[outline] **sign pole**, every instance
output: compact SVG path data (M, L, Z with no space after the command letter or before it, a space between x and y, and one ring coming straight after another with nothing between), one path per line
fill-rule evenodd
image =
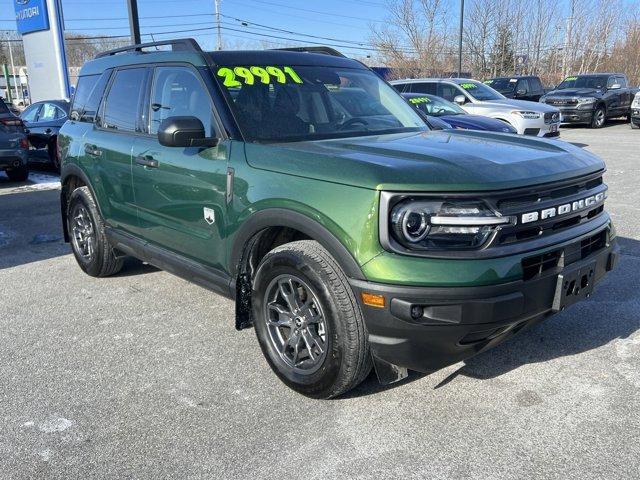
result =
M11 91L9 73L8 68L6 64L3 64L2 67L3 74L6 80L7 84L7 99L10 104L12 103L12 95Z

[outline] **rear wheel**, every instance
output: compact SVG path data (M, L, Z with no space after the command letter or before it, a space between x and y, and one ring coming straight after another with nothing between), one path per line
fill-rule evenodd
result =
M27 166L20 166L22 167L13 168L6 171L7 176L11 181L20 182L26 181L28 179L29 173Z
M283 245L268 253L262 261L255 276L252 299L254 324L257 337L264 355L272 369L284 383L301 394L315 398L332 398L352 389L366 377L372 367L367 336L362 313L344 273L330 254L315 241L305 240Z
M74 255L81 269L90 276L99 277L105 277L116 273L122 268L123 259L117 256L115 251L108 242L105 235L104 224L88 187L80 187L73 191L68 204L67 215L67 222L68 230L71 240L71 244Z
M606 123L606 111L604 107L598 106L594 112L592 118L591 124L591 128L602 128Z

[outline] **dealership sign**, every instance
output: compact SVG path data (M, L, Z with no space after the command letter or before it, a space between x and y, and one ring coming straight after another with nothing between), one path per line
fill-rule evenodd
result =
M16 16L17 28L18 32L23 35L34 32L49 30L49 21L46 0L14 0Z

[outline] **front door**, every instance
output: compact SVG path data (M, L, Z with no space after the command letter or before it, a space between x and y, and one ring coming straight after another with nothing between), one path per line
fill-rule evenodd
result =
M221 268L224 263L222 256L224 252L220 245L223 236L226 213L226 181L230 142L221 142L217 147L209 148L192 147L182 148L161 146L157 139L158 128L164 119L174 116L194 116L202 121L208 136L217 137L211 97L198 71L188 66L159 66L154 69L149 105L148 121L148 135L140 137L135 142L133 153L132 178L139 220L139 235L151 243L215 268Z

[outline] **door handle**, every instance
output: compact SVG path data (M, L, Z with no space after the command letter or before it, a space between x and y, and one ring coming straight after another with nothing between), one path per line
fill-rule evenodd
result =
M94 157L98 157L102 156L102 151L97 148L97 146L93 145L85 145L85 152L89 155Z
M135 159L135 163L142 166L152 168L158 168L159 164L157 160L150 156L137 156Z

